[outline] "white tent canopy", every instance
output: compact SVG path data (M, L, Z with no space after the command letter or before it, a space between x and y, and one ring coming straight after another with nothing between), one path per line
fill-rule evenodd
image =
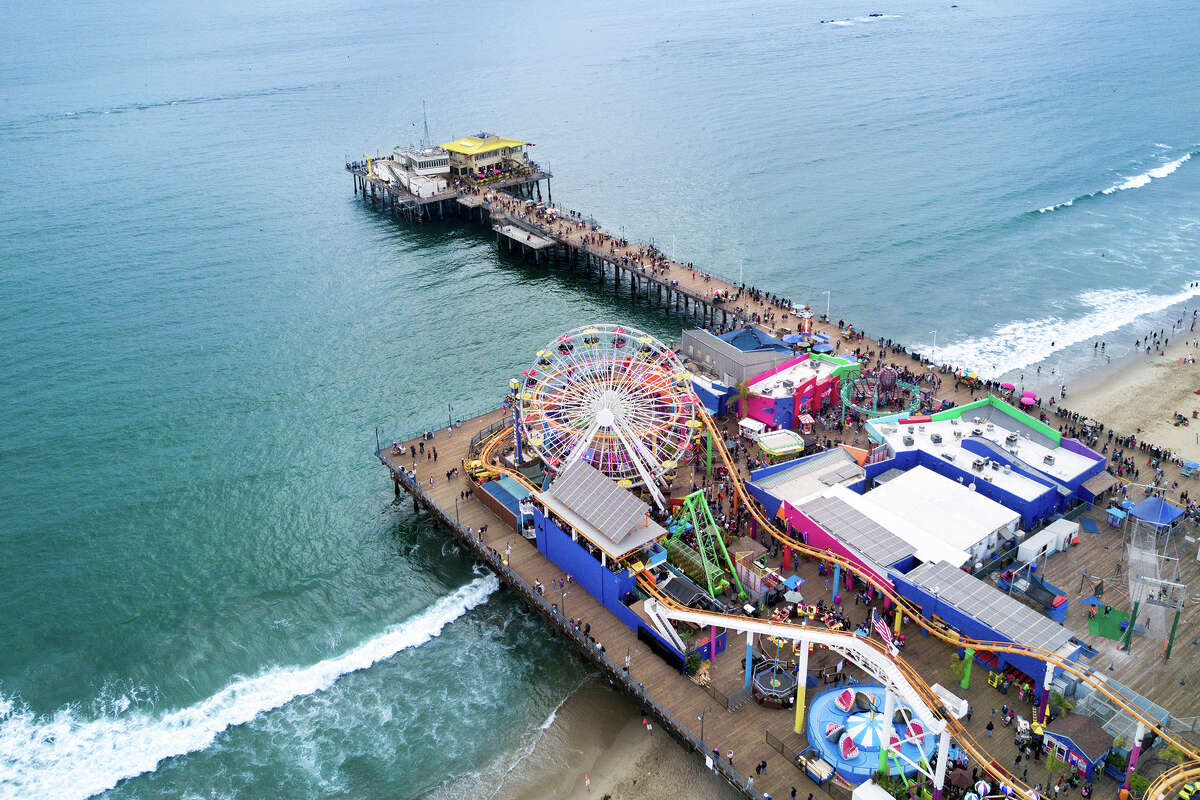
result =
M739 429L742 435L752 439L757 439L757 437L766 431L766 426L763 422L750 418L744 418L739 421Z

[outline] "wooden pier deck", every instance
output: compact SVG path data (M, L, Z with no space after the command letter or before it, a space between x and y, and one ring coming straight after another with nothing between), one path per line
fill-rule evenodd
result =
M467 421L453 431L438 429L429 440L420 437L402 442L405 455L393 455L386 446L379 456L394 477L414 467L408 448L424 443L428 455L419 455L415 461L415 480L397 479L396 484L412 496L414 505L432 513L465 545L495 568L504 583L527 599L559 633L570 637L585 655L605 669L611 679L640 701L661 728L668 730L688 746L709 753L718 746L722 755L720 769L730 783L755 799L768 791L776 798L787 797L793 785L825 800L830 797L766 744L766 732L795 741L791 712L765 709L750 701L737 711L728 711L717 699L646 648L631 630L576 584L568 584L565 596L548 588L544 598L538 598L533 588L537 579L547 586L566 575L537 551L536 546L516 533L480 502L460 497L473 485L461 471L462 461L467 456L471 434L508 416L499 410ZM581 640L567 621L579 618L591 626L591 635L604 652ZM745 649L740 640L731 640L729 650L719 658L732 667L740 663ZM768 761L768 774L755 777L753 790L747 790L746 778L760 760ZM705 714L705 744L701 749L698 716ZM446 472L459 465L460 475L447 481ZM730 695L736 689L723 679L719 685ZM724 756L730 749L735 752L732 769ZM625 654L630 653L629 672L624 674ZM435 463L430 455L435 447L439 457ZM481 537L477 532L486 524L487 532Z

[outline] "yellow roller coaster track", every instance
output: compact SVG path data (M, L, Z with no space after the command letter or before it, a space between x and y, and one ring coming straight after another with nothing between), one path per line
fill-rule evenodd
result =
M1151 782L1144 796L1146 800L1165 800L1170 795L1177 792L1189 783L1200 780L1200 762L1191 761L1183 763L1164 772Z
M1164 794L1172 787L1200 776L1200 751L1147 715L1126 696L1113 688L1092 671L1047 650L1017 643L984 641L965 637L924 617L917 606L895 593L893 587L851 561L834 553L809 546L783 533L769 520L746 490L736 463L726 447L723 434L708 414L700 410L699 415L730 475L738 478L733 485L739 499L761 528L782 544L803 555L808 555L840 566L858 577L901 608L905 616L933 636L954 646L1031 657L1054 666L1078 678L1193 760L1159 777L1152 787ZM993 764L993 757L951 716L946 713L945 718L953 737L963 751L994 778L1024 790L1030 796L1031 789ZM512 428L506 428L485 443L479 458L492 470L509 475L533 491L539 491L525 476L502 465L493 455L500 443L511 440ZM918 672L898 656L894 662L906 678L926 699L931 708L943 708L941 703ZM639 586L664 605L682 608L680 604L659 592L647 581L639 580ZM1149 800L1161 800L1158 795L1147 793ZM736 628L736 617L730 616L730 627ZM1167 777L1178 772L1178 781Z

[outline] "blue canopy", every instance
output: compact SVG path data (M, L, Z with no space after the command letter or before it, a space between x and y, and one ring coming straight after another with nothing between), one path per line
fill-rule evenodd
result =
M821 343L816 345L812 348L814 352L823 353L827 353L833 351L833 346L827 343Z
M1095 595L1091 595L1081 601L1082 604L1094 606L1100 606L1104 603L1098 599Z
M1193 461L1185 461L1183 466L1188 469L1200 469L1200 463Z
M743 352L751 352L761 350L774 350L782 352L791 352L791 348L783 342L758 329L752 325L746 325L717 337Z
M803 342L805 338L803 334L788 334L783 337L783 342L790 344L794 344Z
M1123 499L1120 503L1121 508L1127 510L1125 511L1132 510L1136 504L1131 500L1127 499Z
M1127 514L1126 512L1120 509L1113 507L1107 508L1107 514L1111 517L1122 519L1126 518Z
M1167 527L1184 514L1183 509L1167 502L1156 496L1150 496L1135 506L1129 513L1136 518L1142 520L1158 527Z
M1095 522L1088 518L1081 518L1079 521L1083 530L1089 533L1098 533L1099 529Z

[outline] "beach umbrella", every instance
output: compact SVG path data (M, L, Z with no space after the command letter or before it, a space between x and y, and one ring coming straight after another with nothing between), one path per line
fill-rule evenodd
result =
M1184 467L1188 469L1200 469L1200 463L1193 461L1184 461Z
M1001 384L1001 388L1011 391L1015 390L1016 386L1014 384L1005 382Z
M1020 404L1024 406L1033 406L1036 402L1034 398L1027 396L1021 398Z
M1022 393L1023 396L1036 396L1036 392L1033 390L1024 390Z
M968 792L963 796L963 800L980 800L979 795L973 792Z
M784 594L785 601L789 603L799 603L803 601L803 595L797 591L789 591Z
M1013 788L1006 784L1005 784L1000 787L1000 794L1007 797L1013 795Z
M948 778L951 784L959 788L968 788L971 783L970 775L964 770L960 769L956 769L949 772Z
M783 342L790 344L800 343L800 342L804 341L804 337L799 334L788 334L783 337Z
M819 343L812 348L815 352L822 353L827 353L832 351L833 349L832 345L825 343Z
M982 797L990 793L991 788L989 783L983 780L979 780L975 785L976 792Z

